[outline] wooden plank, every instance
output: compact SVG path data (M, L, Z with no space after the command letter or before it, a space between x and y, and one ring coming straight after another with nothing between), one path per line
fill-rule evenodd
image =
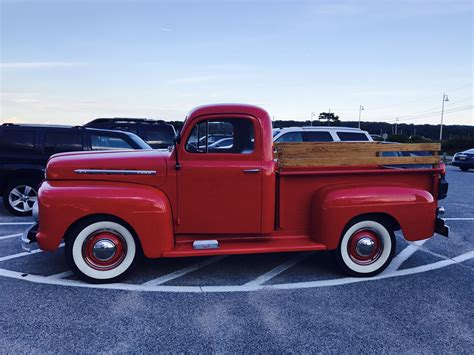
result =
M328 154L353 154L355 155L364 154L368 156L373 156L372 153L383 152L412 151L420 151L437 152L441 150L441 145L438 143L424 143L402 144L398 143L390 144L382 144L375 142L354 143L350 142L336 142L332 143L279 143L275 144L276 149L279 154L297 155Z
M279 160L279 167L285 167L323 166L344 166L367 165L399 165L426 164L434 165L439 163L439 156L416 156L414 157L347 157L335 159L331 157L294 158L283 158Z

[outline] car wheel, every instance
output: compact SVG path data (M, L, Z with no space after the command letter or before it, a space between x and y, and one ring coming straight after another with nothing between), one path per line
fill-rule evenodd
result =
M338 249L336 251L336 259L343 272L351 276L362 277L368 277L378 274L386 268L394 256L396 245L396 241L393 231L385 225L382 221L374 219L358 220L348 225L342 235Z
M38 182L31 180L20 180L13 183L9 183L4 191L3 198L3 202L7 210L13 214L20 216L27 216L32 214L33 205L37 200L37 188Z
M131 231L121 223L112 219L106 219L105 218L85 221L76 225L66 237L65 250L66 260L72 270L77 276L86 281L95 283L115 281L124 275L134 263L137 253L137 244Z
M469 168L465 167L460 167L461 171L464 171L465 172L469 170Z

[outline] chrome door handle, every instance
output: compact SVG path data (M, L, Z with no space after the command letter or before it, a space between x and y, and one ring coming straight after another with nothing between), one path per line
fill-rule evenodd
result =
M247 169L242 171L245 173L256 173L260 172L260 169Z

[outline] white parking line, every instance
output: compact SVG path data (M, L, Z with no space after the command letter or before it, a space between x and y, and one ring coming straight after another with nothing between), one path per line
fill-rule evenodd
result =
M0 225L29 225L35 224L35 222L0 222Z
M64 279L68 277L73 275L73 272L69 270L59 273L47 276L48 279Z
M245 286L254 286L261 285L280 274L303 260L307 258L314 253L310 253L304 254L302 253L290 259L276 267L265 273L253 280L245 284Z
M227 256L219 256L210 258L202 262L197 263L168 274L162 276L149 281L142 284L144 286L155 286L160 285L169 281L183 276L187 274L198 270L199 269L207 266L217 262L225 258Z
M22 235L21 233L17 233L19 234L14 234L2 236L0 236L0 240L10 239L11 238L18 237Z
M421 247L424 243L428 241L430 239L424 239L426 240L422 240L411 243L396 256L393 259L386 269L382 272L384 273L388 273L393 272L399 269L400 266Z
M36 249L29 252L22 252L15 254L0 257L0 262L1 262L13 259L30 255L42 252L44 251L40 249ZM60 248L64 246L64 243L61 243L58 248Z
M41 252L43 251L39 249L35 249L30 252L23 252L15 254L2 257L0 257L0 262L17 258L34 254Z
M264 290L273 290L296 289L334 286L369 281L373 281L421 273L442 268L459 263L474 258L474 250L456 257L417 267L400 270L390 273L368 278L354 278L348 277L329 280L321 280L305 282L265 285L247 286L248 285L228 286L165 286L161 285L155 286L147 286L135 284L126 284L122 283L108 284L90 284L75 280L50 278L44 276L27 274L20 272L4 269L0 269L0 276L24 280L36 283L65 286L72 286L99 289L107 289L137 291L194 293L207 292L244 292Z
M474 218L443 218L444 220L451 221L469 221L474 220Z

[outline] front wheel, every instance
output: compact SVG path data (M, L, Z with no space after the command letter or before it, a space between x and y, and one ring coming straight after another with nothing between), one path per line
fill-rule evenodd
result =
M344 231L338 248L336 252L336 259L343 272L351 276L364 277L368 277L378 274L386 268L394 256L396 245L396 241L393 231L389 228L381 221L373 219L366 219L353 222Z
M469 168L465 167L460 167L461 171L465 172L469 170Z
M89 282L108 282L115 281L126 273L132 265L136 257L137 249L135 239L131 231L120 222L109 219L103 219L99 220L91 220L80 223L72 229L66 239L65 252L66 260L74 273L82 279Z

